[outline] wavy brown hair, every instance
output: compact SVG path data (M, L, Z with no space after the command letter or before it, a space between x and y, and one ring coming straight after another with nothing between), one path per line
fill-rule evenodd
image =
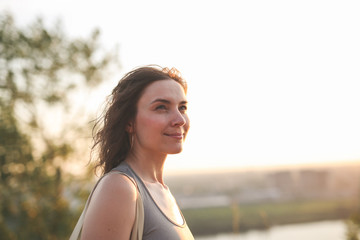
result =
M93 130L93 137L94 143L92 147L92 152L98 149L98 160L94 170L102 169L102 174L108 173L112 169L124 161L131 148L130 138L129 134L126 130L128 123L135 119L137 111L137 104L145 88L152 83L156 81L172 79L181 84L186 93L187 87L186 82L178 75L171 74L167 68L164 69L158 66L145 66L133 70L125 75L119 82L107 99L106 106L101 117L96 120Z

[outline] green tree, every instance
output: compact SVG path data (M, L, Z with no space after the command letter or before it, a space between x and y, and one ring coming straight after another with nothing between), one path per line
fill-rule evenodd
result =
M360 201L356 210L350 217L346 222L345 220L346 228L346 240L359 240L360 238Z
M359 240L359 223L352 220L348 220L347 222L346 220L346 240Z
M73 100L79 90L84 91L100 84L105 77L113 63L118 67L117 55L100 49L99 42L99 31L95 30L88 39L76 39L67 37L63 32L59 24L47 29L40 18L26 28L21 28L16 25L10 13L2 13L0 17L0 194L0 233L1 239L67 239L78 217L77 212L72 211L70 200L66 196L68 189L65 183L70 176L62 167L66 160L75 154L76 150L74 137L78 136L88 129L85 123L88 119L75 114ZM76 121L68 119L77 116Z

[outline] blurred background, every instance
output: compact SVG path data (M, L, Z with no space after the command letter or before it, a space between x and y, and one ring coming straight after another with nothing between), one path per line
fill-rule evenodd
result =
M360 14L360 3L356 1L261 1L144 1L89 1L1 0L0 5L0 191L0 239L68 239L96 179L89 162L93 121L100 114L106 98L123 74L138 66L156 64L179 69L189 85L188 95L191 126L183 153L169 156L166 165L166 180L178 202L196 239L244 239L248 240L265 239L359 239L360 155L360 70Z

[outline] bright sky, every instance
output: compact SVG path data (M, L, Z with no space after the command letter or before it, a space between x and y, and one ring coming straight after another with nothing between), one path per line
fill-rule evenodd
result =
M127 0L120 1L50 0L1 0L0 9L8 9L15 15L18 23L23 24L33 21L36 16L41 16L50 24L60 17L66 32L75 36L88 35L95 26L101 28L103 45L109 49L119 43L122 71L101 88L93 104L97 110L123 73L143 64L158 64L179 69L188 82L189 88L188 96L191 126L184 152L179 155L169 156L166 167L171 171L190 169L223 168L269 166L348 161L360 161L360 2L343 0L311 0L291 1L287 0L209 1L170 1Z

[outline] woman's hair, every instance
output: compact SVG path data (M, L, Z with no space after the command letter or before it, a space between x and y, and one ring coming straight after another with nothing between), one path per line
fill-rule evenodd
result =
M186 94L187 87L186 83L181 77L179 72L174 67L170 70L167 68L161 68L158 66L146 66L144 67L139 67L128 73L120 80L117 86L113 89L112 94L108 96L106 106L102 115L95 123L93 130L93 135L94 143L92 147L92 152L96 149L98 149L98 161L95 167L95 170L101 169L103 174L107 173L112 169L124 161L131 148L130 137L126 129L129 123L134 120L137 112L137 104L145 88L152 83L156 81L163 80L172 79L178 82L184 89Z

